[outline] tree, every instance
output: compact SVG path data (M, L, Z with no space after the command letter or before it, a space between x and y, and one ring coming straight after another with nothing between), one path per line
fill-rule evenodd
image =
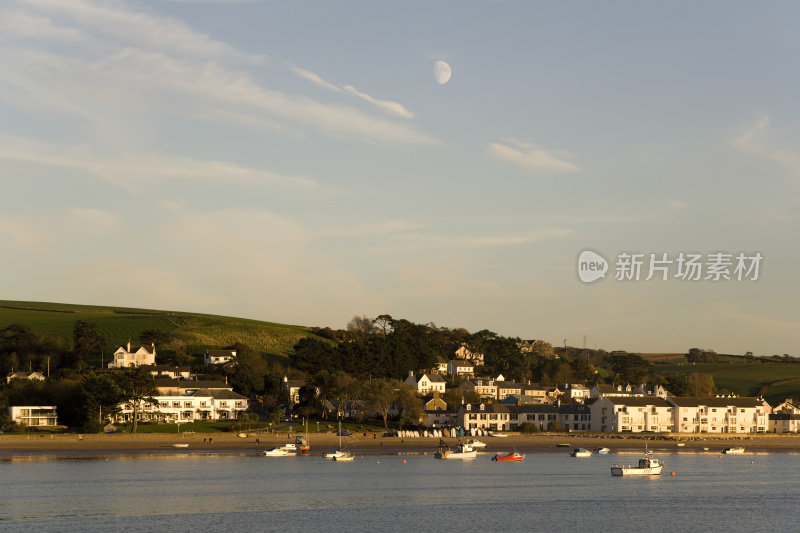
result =
M89 356L95 356L104 350L106 344L105 339L98 331L94 323L79 320L75 322L73 329L73 351L76 357L76 367L79 371L84 360Z
M268 369L263 357L247 346L242 344L236 344L233 348L237 350L237 355L231 361L230 381L236 391L245 396L251 397L264 391L264 382Z
M397 396L396 390L398 387L399 383L392 380L382 378L378 378L367 383L364 388L364 403L367 410L377 412L383 419L384 425L384 429L388 431L388 414Z
M373 320L365 316L354 316L347 324L346 329L354 338L363 339L373 331Z
M137 429L139 411L142 404L147 403L154 403L157 401L153 397L157 392L152 375L146 370L140 367L136 367L113 373L117 384L121 392L121 401L129 403L133 407L131 433L135 433Z
M123 398L123 393L115 380L107 373L99 374L92 372L85 375L80 383L80 396L86 419L84 426L91 429L101 426L103 416L110 417L119 411L119 406Z
M396 395L401 407L401 419L406 422L415 425L419 424L419 421L424 411L423 408L422 400L418 395L416 389L410 385L405 383L401 383Z
M708 374L700 373L690 373L687 377L687 392L693 396L698 397L705 397L713 395L716 391L716 387L712 376Z

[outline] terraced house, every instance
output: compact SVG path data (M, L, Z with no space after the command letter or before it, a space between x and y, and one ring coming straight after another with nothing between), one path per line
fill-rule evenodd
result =
M676 432L687 433L764 433L768 430L769 416L771 409L767 403L760 399L725 396L717 397L670 397L669 401L675 406Z

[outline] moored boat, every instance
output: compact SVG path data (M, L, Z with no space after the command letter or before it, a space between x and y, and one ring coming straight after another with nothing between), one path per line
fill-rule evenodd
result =
M273 449L262 452L262 455L267 456L273 457L278 456L289 456L290 452L282 448L273 448Z
M433 457L440 459L469 459L477 457L477 450L466 444L459 443L455 450L451 450L448 446L442 444L441 443Z
M607 455L610 451L610 449L606 447L600 447L592 450L592 453L596 455Z
M745 450L743 447L732 447L730 448L726 448L722 450L723 455L724 454L743 454Z
M342 462L353 461L355 456L351 453L342 451L333 457L333 460L337 462Z
M611 470L612 475L617 476L656 475L660 475L663 469L664 463L653 457L651 453L647 452L643 457L639 459L638 464L634 465L612 465Z
M494 461L523 461L526 455L515 451L504 455L496 455L491 459Z
M486 443L483 442L476 439L471 439L467 441L468 445L475 449L481 449L487 447Z
M569 452L572 457L581 458L589 457L593 454L590 450L582 448L575 448Z

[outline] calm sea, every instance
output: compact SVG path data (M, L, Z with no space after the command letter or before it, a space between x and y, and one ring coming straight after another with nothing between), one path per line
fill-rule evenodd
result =
M663 476L645 479L611 477L610 464L618 462L636 462L637 456L630 454L574 459L565 452L529 454L523 463L498 463L490 461L490 453L469 461L441 461L429 455L357 457L353 463L332 462L317 456L305 457L180 456L65 460L0 461L0 531L326 531L600 531L797 531L800 518L800 454L750 454L723 457L716 454L659 454L667 462Z

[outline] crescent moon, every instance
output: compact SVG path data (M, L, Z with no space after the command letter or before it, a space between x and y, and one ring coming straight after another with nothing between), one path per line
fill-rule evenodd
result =
M435 80L438 84L443 85L447 83L450 79L452 74L452 70L450 66L447 62L441 60L437 60L434 64L433 72Z

